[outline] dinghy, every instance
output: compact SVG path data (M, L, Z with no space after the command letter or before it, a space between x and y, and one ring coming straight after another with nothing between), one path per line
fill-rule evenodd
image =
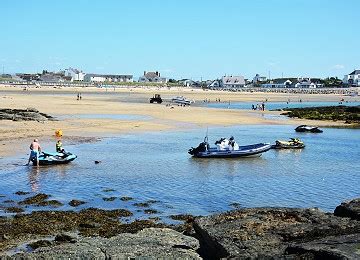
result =
M216 142L217 147L210 147L206 136L204 142L200 143L198 147L189 149L188 153L195 157L200 158L227 158L250 157L259 157L265 152L271 149L271 145L268 143L261 143L242 146L238 146L235 141L229 140L231 141L227 141L227 139L223 138Z
M318 133L322 133L323 131L316 126L309 126L305 125L301 125L295 128L296 133L297 132L305 132Z

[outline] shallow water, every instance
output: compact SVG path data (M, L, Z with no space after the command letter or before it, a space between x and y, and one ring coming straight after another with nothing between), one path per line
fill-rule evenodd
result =
M341 105L348 106L359 106L360 102L358 101L354 101L352 102L340 102L342 103L336 102L288 102L290 103L284 102L266 102L265 105L265 109L268 110L282 109L291 108L315 107L328 106L337 106ZM242 109L252 110L252 105L257 105L257 103L255 102L230 102L230 104L227 102L222 102L220 103L211 103L205 105L208 107L215 108L219 108Z
M144 217L143 208L137 208L132 204L149 200L159 200L149 207L158 210L157 216L164 217L174 214L187 213L203 215L232 209L229 204L236 202L243 207L273 206L296 207L318 207L326 211L331 211L344 200L360 196L359 186L360 182L360 129L339 129L325 128L324 133L318 134L295 133L294 126L236 126L238 127L209 128L209 138L212 143L221 137L233 136L242 145L260 142L273 142L277 139L286 139L296 136L305 142L306 148L302 150L270 150L258 158L222 159L196 159L187 154L187 150L202 141L206 130L200 129L185 131L138 134L121 136L117 138L108 138L96 143L73 145L64 148L78 155L78 159L67 165L42 167L38 168L22 166L27 160L26 156L13 157L0 160L0 196L0 204L9 199L18 201L26 197L13 194L19 190L45 193L64 203L60 210L71 209L67 204L71 199L79 199L89 202L78 208L94 206L107 209L118 208L126 208L137 212L135 217ZM132 201L120 201L122 196L134 197ZM116 196L115 201L107 202L102 198ZM27 211L45 209L28 206ZM54 146L44 143L43 148ZM94 160L101 160L100 164L94 164Z

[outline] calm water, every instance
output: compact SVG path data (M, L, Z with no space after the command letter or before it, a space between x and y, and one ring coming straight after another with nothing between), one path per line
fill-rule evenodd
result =
M288 104L285 102L266 102L265 105L265 109L268 110L280 109L289 108L315 107L324 106L336 106L340 105L349 106L359 106L360 102L358 101L354 101L352 102L342 102L341 104L338 102L289 102ZM228 102L223 102L221 103L211 103L206 105L207 107L218 108L242 109L251 109L253 105L257 106L257 102L234 102L229 104Z
M143 202L149 200L159 200L150 207L161 212L158 216L165 217L171 214L187 213L204 215L231 209L230 203L236 202L245 207L270 206L305 207L318 207L326 211L333 211L336 206L344 200L360 196L360 130L325 128L322 134L294 133L294 126L241 126L209 129L209 138L212 143L219 138L233 136L242 145L260 142L273 142L277 139L286 139L290 137L299 137L307 144L304 150L271 150L259 158L227 159L193 159L187 153L188 149L202 141L205 133L204 129L170 132L129 135L106 139L97 143L75 145L64 147L78 155L78 159L69 165L37 168L22 166L28 158L24 156L0 159L0 196L0 202L11 199L19 202L24 196L13 195L18 190L26 191L41 192L53 195L52 199L56 199L66 204L60 210L69 209L68 202L73 198L87 201L84 207L95 206L103 208L127 208L133 211L138 210L137 216L145 216L142 211L132 205L136 202ZM118 199L111 202L104 202L103 197L112 197L130 196L135 200L125 202ZM54 144L44 143L43 147L52 151ZM101 164L94 164L94 160L101 160ZM107 188L115 191L106 192ZM34 209L29 206L28 211Z

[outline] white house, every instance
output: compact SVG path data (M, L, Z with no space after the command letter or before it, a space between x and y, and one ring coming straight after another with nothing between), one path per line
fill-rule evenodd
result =
M84 77L84 81L89 82L133 82L133 76L131 75L115 75L97 74L86 74Z
M65 76L71 77L71 81L84 81L84 79L85 73L77 69L71 68L67 69L66 68L64 72Z
M160 73L158 71L154 72L147 72L145 70L143 76L139 77L139 82L152 82L163 83L167 83L168 81L168 79L164 77L161 77Z
M288 88L292 86L292 81L288 79L278 79L270 81L270 83L261 84L262 87L267 88Z
M344 76L343 83L348 84L354 86L360 86L360 70L355 70L349 74Z
M243 76L223 76L220 82L222 88L235 88L244 87L245 85L245 81Z

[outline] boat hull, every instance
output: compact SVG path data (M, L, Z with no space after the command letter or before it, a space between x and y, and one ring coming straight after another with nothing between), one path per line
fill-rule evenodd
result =
M271 144L261 143L259 144L245 146L241 146L240 145L239 150L219 150L216 148L211 148L205 151L193 154L194 157L199 158L239 158L258 157L262 155L262 153L263 153L271 149Z
M42 153L39 157L39 165L52 165L67 164L76 159L77 157L76 155L69 153L65 154L59 153ZM33 164L36 165L36 161L34 160L33 159Z

